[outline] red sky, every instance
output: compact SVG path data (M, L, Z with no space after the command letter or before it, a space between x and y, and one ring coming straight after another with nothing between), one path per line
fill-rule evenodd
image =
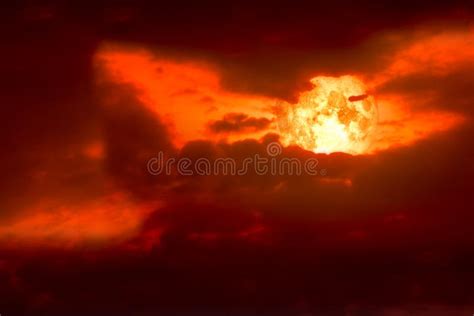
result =
M331 1L326 3L290 2L166 4L141 2L63 3L47 1L6 6L0 17L4 21L2 53L1 106L2 171L0 197L0 315L13 315L466 315L474 312L473 245L473 124L474 36L473 7L467 1L400 3ZM231 158L239 163L256 155L268 156L268 145L281 145L279 159L317 160L318 175L259 174L253 170L242 175L211 175L149 174L146 163L161 152L168 158L208 159ZM304 119L315 119L313 101L319 97L331 98L339 107L356 105L373 106L372 120L354 126L356 132L370 121L370 134L338 143L340 128L327 121L331 129L312 129ZM339 121L350 114L338 112Z

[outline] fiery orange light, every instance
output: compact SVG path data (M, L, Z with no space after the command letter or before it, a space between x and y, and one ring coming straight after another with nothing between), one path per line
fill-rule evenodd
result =
M100 69L106 80L133 85L140 92L139 99L150 111L157 114L167 125L173 136L173 143L177 146L181 146L189 141L208 137L207 128L209 122L220 119L229 113L236 112L244 113L250 116L271 118L273 114L269 110L275 104L275 99L263 96L242 94L229 91L220 86L220 75L212 65L197 61L174 61L167 57L161 56L157 57L145 50L133 50L114 45L106 45L97 53L96 59ZM232 137L221 137L227 140L234 141L242 138L240 134Z
M231 142L250 138L257 139L270 132L278 133L284 145L296 145L308 150L320 153L343 152L353 154L368 154L395 147L410 145L435 133L450 129L463 121L462 115L439 110L421 111L417 105L421 101L406 98L401 92L395 94L379 93L378 88L385 82L417 66L403 61L413 59L406 56L419 55L419 49L409 49L409 53L394 54L387 62L387 69L369 76L353 75L338 77L317 76L310 81L315 85L312 90L301 93L298 103L294 104L266 95L252 95L239 93L226 89L220 85L221 77L217 67L202 61L179 59L142 49L126 47L118 44L106 44L98 51L96 57L99 73L105 81L129 84L137 88L137 96L141 103L165 123L171 132L174 145L180 147L190 140L201 139ZM255 133L209 134L207 127L210 122L224 118L227 114L237 112L252 117L265 118L274 123ZM420 42L431 41L421 38ZM439 64L435 57L434 64Z
M312 90L302 93L297 104L284 104L278 114L278 127L286 144L293 144L318 153L344 152L354 154L364 153L370 145L370 138L374 131L377 121L377 110L374 98L367 94L367 90L362 81L353 76L345 76L337 78L320 76L310 80L315 86Z
M115 241L119 242L133 236L139 229L145 217L153 210L156 205L137 205L127 198L124 194L116 193L95 201L86 202L80 205L70 205L63 201L41 203L29 211L29 213L11 221L0 225L0 245L5 246L23 245L73 247L88 244L88 245L108 243Z

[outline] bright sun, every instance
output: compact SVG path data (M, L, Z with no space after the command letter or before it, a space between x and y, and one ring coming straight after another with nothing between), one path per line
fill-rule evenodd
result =
M294 104L284 103L278 111L278 127L282 137L282 141L287 145L297 145L305 149L320 153L343 152L354 154L367 153L371 142L370 140L377 123L377 108L373 97L367 94L367 90L363 82L353 76L331 77L318 76L311 80L315 87L311 90L301 94L298 103Z

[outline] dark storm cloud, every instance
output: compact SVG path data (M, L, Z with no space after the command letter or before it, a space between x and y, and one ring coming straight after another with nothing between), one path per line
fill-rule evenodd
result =
M166 127L154 114L147 110L137 98L137 92L133 87L126 85L104 83L100 90L101 96L107 105L102 110L103 127L102 131L105 145L105 168L108 174L127 190L139 195L151 190L153 194L154 185L166 183L170 179L153 177L147 172L146 161L160 152L172 154L175 150L171 142L169 133Z
M371 311L376 315L387 309L411 310L415 306L440 312L452 309L466 308L471 304L472 276L468 272L472 259L471 209L472 203L468 183L474 174L472 166L461 170L455 166L468 166L465 160L472 156L472 128L468 127L423 143L416 147L394 150L377 157L357 157L335 154L329 156L317 155L328 170L328 177L337 178L353 174L355 179L351 188L337 182L328 186L311 177L301 179L261 177L250 175L242 179L217 177L208 179L183 178L180 185L169 192L167 206L153 214L145 224L140 238L129 242L122 247L95 252L42 253L22 259L12 272L4 271L4 278L15 276L17 287L10 283L10 293L18 293L7 302L8 311L18 311L14 305L28 303L27 311L55 313L111 313L124 314L133 306L140 306L138 313L160 312L166 314L178 311L186 316L209 312L243 315L256 310L255 314L342 313L352 308L364 315ZM225 154L264 151L266 141L228 145ZM184 151L207 157L222 152L223 147L212 149L216 144L203 143L190 144ZM145 242L154 245L149 250L134 252L131 245ZM289 148L284 155L300 156L315 154ZM149 233L163 227L165 233L157 240Z
M73 315L182 314L277 315L321 313L381 314L393 308L412 311L425 305L447 314L453 310L464 312L473 304L472 176L473 126L467 125L416 144L371 156L352 156L344 154L318 155L293 147L285 148L281 157L302 159L316 157L327 176L261 176L251 173L241 177L153 177L146 172L146 161L158 151L189 157L231 157L241 160L256 153L265 154L267 143L278 140L275 136L226 144L203 141L187 143L179 152L170 144L171 137L162 121L143 108L132 87L117 85L101 87L104 97L113 97L107 109L93 91L92 55L101 40L131 41L145 45L170 45L179 49L194 50L220 62L233 62L222 84L237 90L262 92L288 98L313 70L335 73L369 68L378 45L361 43L374 33L402 26L408 28L422 20L470 17L469 6L460 2L400 2L393 4L373 1L351 5L347 2L328 1L321 4L305 3L286 5L273 2L258 4L180 4L136 3L54 4L41 8L17 7L7 11L2 63L4 71L1 86L2 189L2 218L17 213L18 205L51 194L61 196L79 189L76 199L93 199L110 180L142 200L162 199L163 207L149 215L136 238L115 246L97 251L85 248L68 251L39 249L2 251L0 255L0 313L7 315L24 314ZM425 106L452 108L469 114L472 95L466 85L471 75L461 70L442 77L423 77L422 73L387 83L385 92L399 91L416 95L434 92L436 101ZM104 141L105 158L102 164L69 154L98 139ZM47 171L42 182L32 182L30 175L42 170Z
M247 114L241 113L227 113L221 120L217 120L209 123L209 128L211 132L219 134L220 133L234 133L251 132L255 132L263 130L269 127L271 120L264 118L249 117Z
M419 72L410 75L398 77L388 82L378 89L380 93L393 93L417 100L415 109L420 110L424 108L437 109L455 111L472 117L473 112L474 96L470 83L474 81L474 64L471 62L467 62L463 65L455 68L444 74L432 74L424 72Z
M82 27L68 21L51 20L46 12L37 18L24 17L22 8L8 10L8 5L2 13L4 24L2 31L2 54L1 61L2 77L0 81L0 109L2 154L0 160L2 167L0 202L2 206L1 218L18 215L19 211L33 201L50 194L46 188L53 192L57 189L64 188L63 181L74 181L81 186L94 181L83 176L96 167L93 162L71 154L80 152L87 144L97 139L98 123L98 113L93 94L93 72L90 61L97 42ZM76 170L75 175L71 175L71 170ZM70 42L74 37L74 43Z

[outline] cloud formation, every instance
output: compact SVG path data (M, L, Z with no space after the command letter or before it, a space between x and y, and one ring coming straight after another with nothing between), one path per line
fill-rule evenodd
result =
M260 118L250 117L243 113L227 113L222 119L214 121L209 123L209 127L210 131L217 134L222 133L254 132L266 129L271 124L271 120L264 118Z
M471 74L472 57L472 6L463 2L378 4L372 1L354 6L345 1L286 6L278 3L193 5L151 4L139 2L134 4L53 4L10 8L5 21L7 30L1 100L3 167L0 196L0 313L7 315L24 314L72 315L227 314L233 315L390 314L438 315L471 313L474 304L472 214L473 142ZM293 146L284 147L277 159L317 159L319 175L260 175L252 171L244 175L183 176L178 174L154 176L146 171L147 161L161 151L168 157L212 160L229 157L240 163L256 154L268 157L267 144L281 141L271 123L277 100L294 103L312 76L320 74L336 76L349 73L364 79L379 102L379 151L355 156L342 153L318 154Z

